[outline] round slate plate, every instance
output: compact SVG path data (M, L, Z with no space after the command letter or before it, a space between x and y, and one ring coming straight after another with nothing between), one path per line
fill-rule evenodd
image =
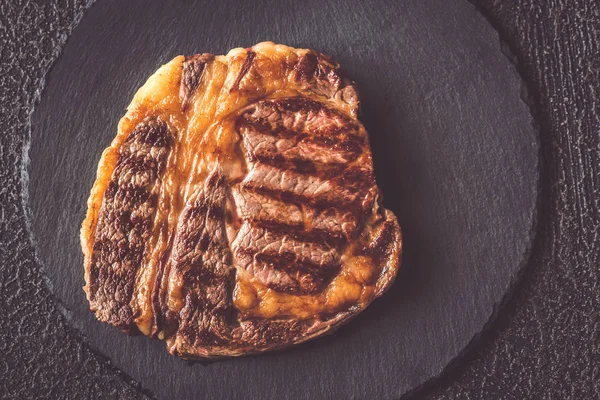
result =
M29 171L33 234L54 294L61 301L72 324L82 332L87 341L159 398L263 399L300 398L396 398L438 374L481 331L524 264L532 240L538 180L538 147L527 106L520 99L521 82L514 68L500 50L498 35L465 0L350 1L254 2L239 4L232 0L213 2L114 1L104 0L89 9L50 72L42 99L33 116ZM334 57L357 83L362 95L363 119L370 133L378 181L384 192L386 206L397 213L405 236L403 266L397 281L388 293L336 334L284 351L205 364L189 363L168 355L162 342L130 337L94 319L83 294L83 269L78 234L99 156L115 135L117 123L135 91L153 71L176 55L208 52L223 54L233 47L246 47L264 40L317 49Z

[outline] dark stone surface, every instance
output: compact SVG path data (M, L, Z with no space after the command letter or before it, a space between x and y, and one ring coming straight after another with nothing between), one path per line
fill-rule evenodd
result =
M479 333L525 263L532 239L538 180L538 139L527 105L520 99L521 81L513 65L501 51L497 33L471 5L463 0L405 0L401 8L384 2L361 3L337 1L313 15L319 1L304 1L301 7L290 7L290 2L273 2L266 6L225 0L200 7L146 0L98 1L84 15L47 77L48 83L33 117L29 175L33 231L40 258L56 295L68 309L70 322L82 331L89 343L159 398L195 398L199 392L213 399L254 398L396 398L438 374ZM158 66L178 54L200 52L223 53L236 46L249 46L265 38L299 47L311 47L335 57L357 85L362 96L363 118L371 137L378 181L385 196L385 204L397 214L405 237L402 273L388 293L335 335L278 353L191 366L167 354L163 343L128 336L95 320L83 295L82 257L78 234L100 154L114 137L118 120L136 90ZM234 8L237 24L222 25ZM198 25L205 15L212 15L212 21ZM264 19L281 21L277 24L260 24ZM382 27L379 35L364 27Z
M514 295L506 303L496 320L476 343L437 380L413 393L415 398L598 398L599 319L598 312L600 301L597 234L600 220L598 213L599 124L598 99L600 64L598 57L600 12L598 2L551 0L541 5L535 0L524 0L518 4L488 0L480 2L517 57L521 72L529 86L537 118L540 122L543 159L540 225L532 256ZM3 375L0 381L0 393L9 398L51 397L136 398L135 386L122 375L114 374L104 359L72 339L74 333L64 322L45 288L28 234L21 196L28 182L22 179L20 158L29 133L28 120L45 72L82 8L81 2L2 2L0 6L0 125L3 133L0 137L0 292L0 369Z

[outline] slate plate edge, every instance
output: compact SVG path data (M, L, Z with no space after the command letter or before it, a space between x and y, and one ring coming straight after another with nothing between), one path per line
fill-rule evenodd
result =
M488 320L480 332L475 335L468 344L444 369L441 374L428 380L403 396L402 398L411 398L437 383L443 377L463 361L464 357L476 347L488 331L492 329L497 316L510 301L519 286L518 284L532 256L533 249L537 247L538 235L538 221L540 217L541 187L544 175L540 146L539 125L537 121L539 114L536 110L534 96L532 96L517 59L510 47L508 39L503 36L481 7L476 4L472 0L468 0L475 9L497 33L501 51L514 66L521 84L521 99L527 105L532 117L531 123L535 130L535 139L538 150L538 164L537 199L533 217L533 222L530 229L532 242L525 251L523 264L518 268L518 272L512 278L507 292L499 303L495 304ZM53 51L53 56L41 79L34 95L25 132L26 137L23 142L20 171L21 181L21 205L24 211L26 228L29 234L30 244L34 251L35 261L45 282L50 299L54 302L64 317L68 315L68 311L63 307L62 303L53 293L51 285L39 256L35 241L32 236L31 210L28 204L29 190L29 179L27 171L29 160L28 154L31 143L31 116L44 90L47 76L55 61L61 54L72 30L76 28L86 10L94 4L96 0L89 0L85 7L68 26L68 33L61 38L61 42ZM64 322L74 340L80 341L97 357L118 375L123 380L144 395L154 397L152 393L144 389L131 377L112 364L108 358L87 343L84 335L68 323L67 317Z

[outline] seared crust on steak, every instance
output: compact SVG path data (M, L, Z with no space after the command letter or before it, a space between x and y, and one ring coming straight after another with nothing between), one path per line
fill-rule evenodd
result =
M395 215L383 207L376 183L367 132L358 119L359 98L355 88L331 58L317 52L264 42L247 49L234 49L224 56L205 54L176 58L159 69L138 91L119 125L117 136L102 155L80 234L85 262L86 295L97 318L132 334L138 333L165 340L170 353L186 358L212 358L241 355L280 348L328 333L355 316L390 287L396 275L401 257L401 234Z

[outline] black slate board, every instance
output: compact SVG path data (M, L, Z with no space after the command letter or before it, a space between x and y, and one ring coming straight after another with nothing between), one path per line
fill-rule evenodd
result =
M519 70L530 88L536 120L541 124L542 172L538 230L531 258L512 294L495 320L471 349L438 379L407 397L422 399L469 399L522 398L591 399L600 397L600 371L597 367L599 290L600 270L597 266L600 246L595 233L600 225L600 209L597 205L600 150L600 106L600 70L597 57L600 46L600 4L586 0L518 1L472 0L491 21L519 61ZM51 299L30 239L26 203L28 182L22 168L30 137L30 114L44 84L44 76L89 2L85 0L62 0L26 1L10 0L2 3L0 15L1 59L0 70L0 245L0 393L7 398L145 398L144 391L117 370L103 357L81 342L59 313L55 301Z
M159 397L195 398L199 394L212 398L272 397L315 398L395 398L439 373L483 327L524 263L531 242L538 181L536 137L527 108L520 98L521 83L514 68L500 50L497 34L467 2L412 1L399 4L281 3L242 7L223 2L211 5L165 5L160 2L101 2L88 11L48 76L48 85L33 119L30 184L33 229L40 256L57 297L63 302L70 322L83 332L90 344ZM365 123L371 134L378 179L386 197L386 205L398 214L405 236L405 258L400 278L387 295L337 334L287 351L206 365L189 365L166 354L161 343L142 338L130 338L94 320L84 299L78 231L99 156L115 134L117 122L136 88L160 65L179 53L211 52L222 53L232 47L245 46L267 39L322 51L337 58L361 90Z

